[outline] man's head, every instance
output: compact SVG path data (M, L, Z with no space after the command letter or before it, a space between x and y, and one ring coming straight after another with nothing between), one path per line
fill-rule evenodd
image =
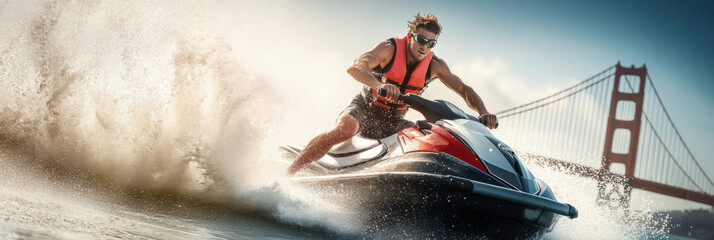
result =
M434 15L430 13L423 16L419 13L418 13L413 21L408 21L410 33L408 40L408 47L414 60L421 61L428 54L431 49L429 46L433 47L439 34L440 34L442 29L440 24L438 23L438 19Z

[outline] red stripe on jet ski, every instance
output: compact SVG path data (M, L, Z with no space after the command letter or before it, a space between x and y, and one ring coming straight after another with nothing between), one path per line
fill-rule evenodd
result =
M488 173L485 167L475 154L474 154L456 138L438 125L432 123L428 123L433 127L430 129L420 129L415 126L401 130L398 134L398 138L401 142L403 149L405 153L416 152L443 152L455 157L475 167L484 172Z

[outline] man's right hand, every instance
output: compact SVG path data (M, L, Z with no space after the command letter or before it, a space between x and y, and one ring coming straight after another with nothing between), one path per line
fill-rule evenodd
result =
M386 90L386 97L390 102L395 103L397 102L400 94L399 86L398 88L396 85L390 84L388 84L384 83L386 84L381 84L376 87Z

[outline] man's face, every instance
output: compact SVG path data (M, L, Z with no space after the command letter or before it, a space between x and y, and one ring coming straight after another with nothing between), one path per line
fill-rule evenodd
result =
M409 49L412 56L416 61L420 61L424 59L431 49L427 47L425 46L427 45L421 45L414 39L414 35L412 37L408 39L409 43ZM433 33L422 28L417 28L416 33L421 35L431 40L433 40L437 38L436 34Z

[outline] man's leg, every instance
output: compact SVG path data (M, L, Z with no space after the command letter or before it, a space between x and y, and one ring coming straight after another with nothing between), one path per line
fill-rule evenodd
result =
M359 123L355 117L345 112L339 117L335 128L327 132L320 134L310 141L303 151L298 156L296 161L292 164L288 170L288 175L293 175L305 165L322 158L334 145L347 140L356 135L359 129Z

